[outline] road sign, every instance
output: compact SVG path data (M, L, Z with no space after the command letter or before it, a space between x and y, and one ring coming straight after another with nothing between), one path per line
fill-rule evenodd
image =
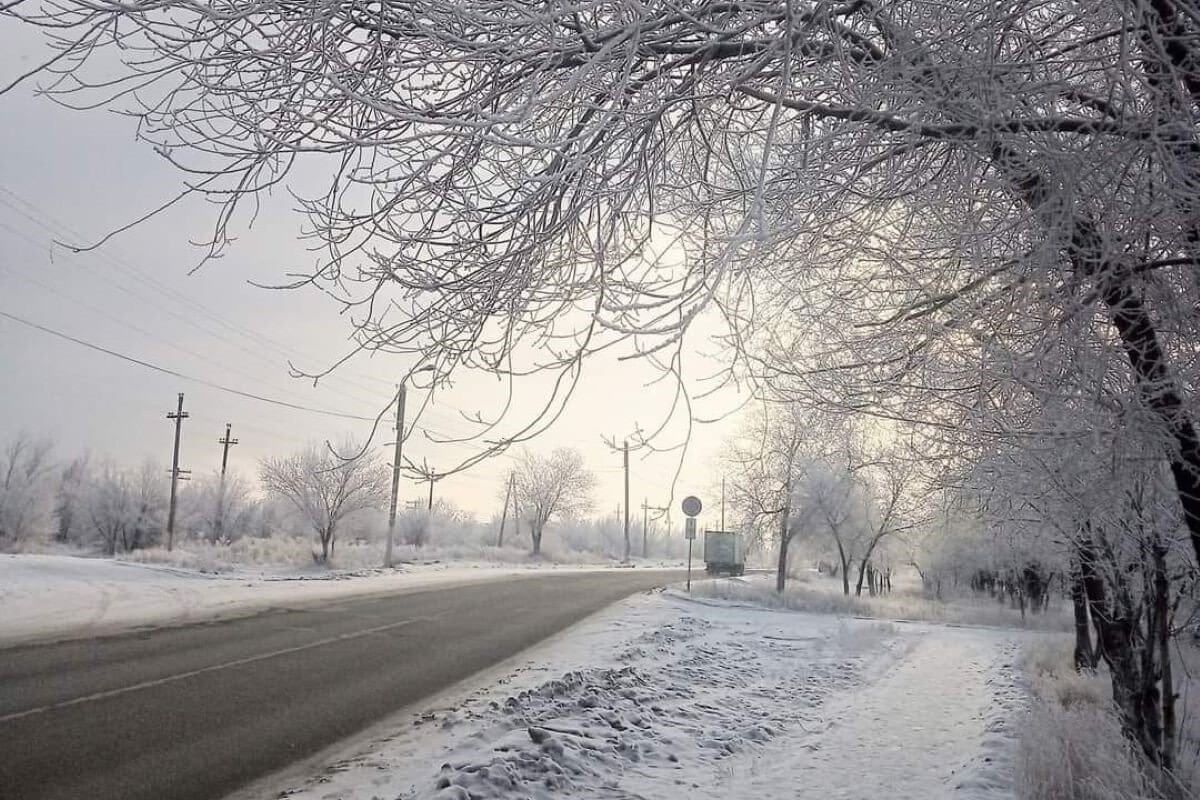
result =
M685 521L685 539L690 540L694 540L696 537L696 521L694 517L688 517Z
M682 512L689 517L695 517L702 511L702 505L700 499L694 496L688 496L683 499L682 504Z

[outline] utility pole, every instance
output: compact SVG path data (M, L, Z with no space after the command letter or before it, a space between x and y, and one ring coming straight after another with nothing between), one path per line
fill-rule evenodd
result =
M643 512L643 527L642 531L643 535L643 540L642 555L644 559L648 557L648 513L649 509L648 502L648 498L644 498L642 506Z
M181 473L190 473L190 470L179 470L179 458L181 431L181 424L184 419L188 418L189 414L183 411L184 393L178 393L177 404L177 410L166 415L167 419L175 421L175 426L173 456L171 472L171 481L170 498L167 531L168 536L167 551L171 550L173 546L173 540L177 501L177 484L180 479Z
M512 504L514 520L514 529L516 538L519 540L521 535L520 524L520 510L519 499L515 485L515 472L510 473L512 492Z
M398 491L402 459L402 447L405 431L404 424L405 420L406 380L413 374L435 370L434 365L426 365L416 369L404 377L397 386L397 402L395 428L395 437L391 497L389 509L389 520L387 540L385 550L385 567L390 569L393 565L394 532L398 500Z
M506 522L509 508L509 502L513 492L515 477L514 473L510 471L509 480L507 486L497 544L498 549L503 546L504 532Z
M230 447L239 443L239 439L231 438L231 423L226 423L226 429L224 437L217 441L223 445L223 452L221 466L221 480L224 481L227 469L227 462Z
M625 542L624 561L629 562L631 554L630 534L629 503L629 449L628 440L626 439L623 445L624 485L624 534Z
M397 403L395 429L395 438L391 495L388 523L388 532L385 550L385 568L391 568L393 564L393 546L401 465L402 447L404 432L404 422L406 391L403 381L399 386L397 392Z
M223 446L220 477L217 500L217 511L214 523L214 537L218 542L222 536L224 508L224 495L228 456L230 446L238 444L239 440L231 437L231 423L226 423L225 436L217 441Z

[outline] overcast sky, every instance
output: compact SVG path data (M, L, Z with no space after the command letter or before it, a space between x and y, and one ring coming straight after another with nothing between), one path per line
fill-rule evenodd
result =
M302 221L280 195L223 258L188 276L201 252L188 242L204 237L215 208L200 201L188 202L120 236L96 252L75 254L53 241L90 241L133 220L179 192L181 176L134 136L134 121L106 110L70 111L34 94L34 84L0 98L0 310L127 355L230 388L355 417L374 418L389 401L404 363L379 357L359 358L316 387L288 376L287 360L315 370L349 349L349 327L332 302L315 291L268 291L251 286L248 281L272 283L315 262L297 237ZM150 457L169 463L173 430L165 415L182 391L190 417L184 424L181 465L198 474L218 468L224 423L231 422L240 444L231 450L230 467L252 477L258 458L286 453L313 441L368 435L369 422L283 408L136 366L0 317L0 363L4 366L5 390L0 397L0 440L24 431L53 438L60 459L83 451L131 465ZM609 360L591 364L565 415L530 447L541 450L565 444L581 448L598 477L597 509L612 514L622 499L621 455L609 451L600 437L627 434L638 424L653 428L670 401L671 386L645 387L655 374L645 366ZM472 431L460 415L488 411L501 386L470 379L437 396L424 425L442 437ZM696 429L675 499L696 492L717 511L715 457L733 422ZM510 462L501 457L439 483L436 492L486 518L499 506L496 496ZM666 503L677 456L635 456L632 464L631 505ZM38 52L29 32L0 20L0 83L4 83ZM479 445L432 444L419 430L406 445L409 455L438 467L462 459ZM402 498L424 496L423 488L402 485ZM388 451L386 434L376 439L381 457Z

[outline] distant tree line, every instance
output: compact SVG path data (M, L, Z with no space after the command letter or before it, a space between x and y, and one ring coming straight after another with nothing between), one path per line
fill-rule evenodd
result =
M231 469L223 479L216 471L179 483L175 540L182 547L191 541L222 546L248 538L312 535L314 560L322 564L336 557L339 542L380 543L386 534L391 475L389 466L350 439L334 447L315 443L286 456L261 459L255 480ZM114 555L165 546L170 484L169 469L152 459L131 467L85 453L63 461L55 460L51 441L19 433L0 449L0 551L34 551L56 546ZM541 557L547 530L555 530L555 549L620 559L623 548L622 521L611 517L590 518L595 480L577 449L560 448L546 454L526 449L517 455L512 473L505 475L502 497L512 488L508 509L497 508L495 519L481 521L442 497L430 509L402 504L395 531L396 544L419 548L431 545L489 547L499 545L499 515L504 514L511 533L504 545ZM666 527L655 523L649 538L658 557L679 556L679 544L668 541ZM640 543L640 516L636 533Z

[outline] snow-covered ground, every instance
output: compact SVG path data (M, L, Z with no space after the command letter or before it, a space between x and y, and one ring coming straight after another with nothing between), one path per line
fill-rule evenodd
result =
M1012 796L1010 722L1024 701L1013 661L1020 633L995 629L892 623L753 608L713 600L697 603L676 590L631 597L511 661L375 728L372 735L304 766L309 777L277 776L237 796L319 800L522 798L854 798L987 800Z
M543 564L529 566L443 563L397 567L393 570L326 571L249 568L213 574L166 566L60 555L0 554L0 646L35 641L126 630L140 627L218 619L282 604L300 604L353 595L423 588L438 583L502 579L548 570L579 570L607 568Z

